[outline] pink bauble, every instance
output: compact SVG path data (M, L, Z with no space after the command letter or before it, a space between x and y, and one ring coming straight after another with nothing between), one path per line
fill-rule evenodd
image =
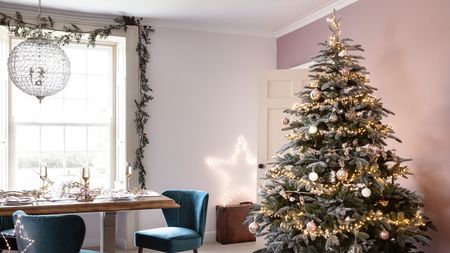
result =
M310 221L306 224L306 228L310 231L315 231L317 228L317 226L314 221Z
M390 239L389 238L389 232L385 230L383 230L379 233L381 234L379 235L381 239L386 240Z

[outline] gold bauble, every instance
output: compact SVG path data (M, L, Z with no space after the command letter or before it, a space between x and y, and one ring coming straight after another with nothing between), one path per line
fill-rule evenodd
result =
M310 98L315 101L319 100L321 98L321 94L322 95L320 90L316 88L317 89L312 90L310 94Z
M347 170L346 170L343 168L339 169L336 173L336 178L341 181L346 180L348 176L348 174Z

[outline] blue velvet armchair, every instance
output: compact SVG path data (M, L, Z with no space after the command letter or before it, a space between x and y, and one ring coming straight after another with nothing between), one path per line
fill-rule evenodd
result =
M196 253L198 249L203 243L209 194L205 192L192 190L169 190L162 193L163 195L173 199L180 205L180 208L162 209L168 227L137 231L135 234L135 244L138 248L138 252L142 253L144 248L170 253L192 250Z
M17 250L16 241L14 233L14 225L13 220L11 216L4 216L0 217L0 253L4 250Z
M74 215L28 215L21 211L16 211L13 215L14 221L18 223L15 229L17 244L19 252L36 253L89 253L95 253L95 251L81 250L84 239L86 228L83 220L80 216Z

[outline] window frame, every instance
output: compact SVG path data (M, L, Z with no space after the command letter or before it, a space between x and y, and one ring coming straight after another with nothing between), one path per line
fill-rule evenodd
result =
M117 108L126 106L118 104L120 99L126 100L125 93L119 94L120 90L126 90L121 86L125 86L124 81L118 79L118 74L125 71L125 38L112 36L112 38L95 42L97 45L102 46L111 47L111 99L111 123L30 123L18 122L14 123L12 114L13 104L11 82L7 77L8 88L7 86L7 138L6 144L7 150L7 168L2 171L0 170L1 175L7 174L7 179L0 183L0 188L13 189L16 187L15 175L18 173L15 171L16 163L16 145L15 140L17 131L16 126L22 125L43 126L85 126L88 128L98 126L109 126L110 132L110 140L109 153L110 161L108 161L109 173L109 181L105 186L113 187L115 181L121 179L118 169L125 159L124 157L125 153L120 151L119 147L125 145L125 136L118 132L119 127L123 127L125 124L124 120L126 119L125 115L119 115L120 111L125 112L126 108ZM8 39L8 55L12 48L13 39L24 39L9 34ZM79 44L87 47L87 41L81 41ZM65 157L64 159L64 167L66 166ZM127 130L121 132L125 134Z

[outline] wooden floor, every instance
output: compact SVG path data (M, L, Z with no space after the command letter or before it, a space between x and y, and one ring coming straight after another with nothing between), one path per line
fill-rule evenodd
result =
M198 251L200 253L251 253L256 250L256 247L254 242L248 243L240 243L236 244L222 245L218 243L216 243L210 242L212 243L207 243L202 246ZM137 253L137 249L135 250L131 250L127 251L121 250L116 251L116 253ZM145 250L144 248L144 253L155 253L158 251ZM192 251L186 251L182 253L192 253ZM160 253L162 252L157 252Z

